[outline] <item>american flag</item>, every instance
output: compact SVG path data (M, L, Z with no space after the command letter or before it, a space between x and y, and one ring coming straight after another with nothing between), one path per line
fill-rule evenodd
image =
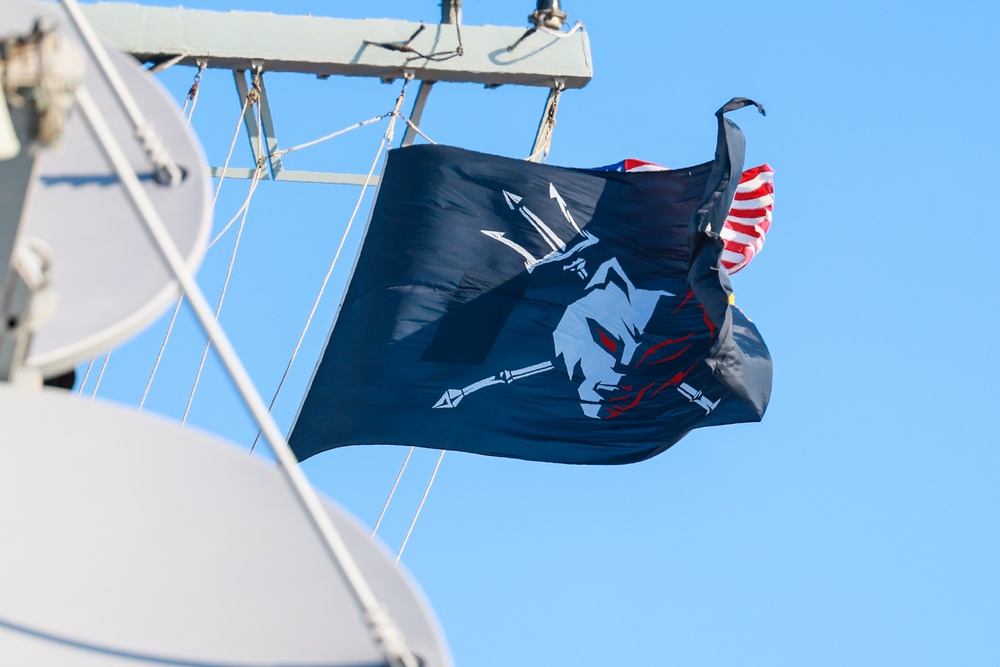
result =
M744 171L734 197L734 201L726 220L722 233L725 244L722 261L730 276L745 267L762 248L771 223L774 199L773 180L773 168L765 164ZM657 164L635 159L627 159L599 170L629 172L666 170L667 168Z

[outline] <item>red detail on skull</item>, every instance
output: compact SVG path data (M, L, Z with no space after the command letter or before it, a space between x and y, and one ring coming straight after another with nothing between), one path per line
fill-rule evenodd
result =
M603 329L597 327L597 332L600 339L601 344L611 353L615 353L617 349L617 342L607 335Z

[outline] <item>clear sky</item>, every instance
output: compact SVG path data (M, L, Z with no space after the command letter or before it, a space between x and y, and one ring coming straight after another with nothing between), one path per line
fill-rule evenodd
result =
M767 161L776 169L774 222L763 253L733 280L737 302L759 327L774 357L774 392L763 423L698 430L655 459L622 467L573 467L448 453L403 557L441 619L457 665L484 667L519 665L1000 665L1000 434L993 381L1000 376L994 270L997 86L999 8L991 2L610 2L566 0L571 21L583 21L591 42L595 77L588 87L563 94L549 163L585 167L635 157L677 167L712 159L716 109L732 96L750 96L767 107L767 118L747 109L730 115L748 135L748 166ZM266 399L270 398L310 309L360 189L264 182L253 199L221 320ZM450 84L434 88L421 127L437 142L517 157L527 155L544 99L544 90ZM297 144L391 109L400 85L276 74L268 80L281 146ZM322 454L304 464L311 481L370 525L374 524L407 450L394 447L355 447ZM436 0L305 1L186 0L187 7L438 21ZM183 412L203 345L189 316L179 323L150 394L149 409L177 417ZM256 431L213 360L195 397L190 422L248 447ZM192 121L213 165L224 161L239 110L231 79L209 71ZM163 319L112 356L98 395L135 405L139 399L167 324ZM333 317L359 225L275 409L280 426L289 425ZM287 168L366 172L385 125L376 125L286 158ZM417 451L379 533L397 551L438 455ZM465 24L524 25L531 1L465 0ZM235 234L231 231L208 255L199 278L211 303L216 300ZM225 182L214 225L220 230L246 196L247 181ZM173 68L160 77L180 102L191 82L192 68ZM232 164L251 165L243 138Z

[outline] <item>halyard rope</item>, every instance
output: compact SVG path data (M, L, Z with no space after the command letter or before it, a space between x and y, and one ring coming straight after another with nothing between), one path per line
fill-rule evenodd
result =
M388 125L377 150L351 215L346 225L333 258L316 297L301 333L279 382L268 406L268 413L272 410L300 349L344 246L381 157L382 153L392 142L395 122L404 99L410 78L406 78L398 96L393 111L389 114L384 114L378 118L390 117ZM250 449L252 454L262 434L259 429ZM311 143L317 143L339 133L334 134ZM357 127L375 121L371 120L356 125Z
M228 288L249 209L250 203L260 181L266 162L266 157L261 156L258 160L251 182L246 200L237 215L241 217L236 237L214 315L216 322L218 320ZM252 88L247 97L247 101L253 104L256 118L258 146L263 146L264 142L262 124L260 116L259 96L261 69L254 70ZM186 423L212 343L210 337L206 342L197 373L186 404L181 420L182 426Z
M528 161L538 161L545 162L547 159L552 140L559 100L562 92L565 86L562 82L557 82L552 89L551 105L547 105L547 110L545 118L543 119L539 134L540 141L538 147L525 159Z
M145 403L166 347L171 336L184 297L183 292L177 301L166 332L138 406L138 411L141 412ZM247 97L244 102L236 123L230 147L216 187L212 202L211 209L214 213L216 203L231 159L237 142L244 116L251 99ZM228 229L235 220L235 216L224 229L206 246L206 251L214 245Z
M388 112L354 124L350 126L319 138L293 147L276 151L269 156L270 158L279 157L291 152L313 146L351 131L379 121L389 116L393 116L393 112Z
M259 183L265 160L261 158L254 173L247 199L242 208L242 215L227 270L220 293L214 319L218 320L228 287L249 209L249 203ZM205 345L197 373L180 423L185 425L203 371L212 342L208 340Z
M93 365L96 358L92 357L89 362L85 372L83 378L77 391L77 396L81 395L85 386Z
M192 84L186 96L182 110L182 115L186 116L185 126L189 127L197 103L202 75L208 63L204 61L198 61L198 70L195 76ZM190 111L188 111L188 105L190 102Z
M380 513L372 531L370 537L374 538L400 482L402 477L416 447L411 446L408 451L402 465Z
M106 354L97 377L94 388L92 392L90 400L92 401L96 396L102 379L109 360L111 355L111 349Z
M442 461L445 454L446 450L441 451L426 488L408 529L395 560L395 564L398 564L420 514L434 482Z

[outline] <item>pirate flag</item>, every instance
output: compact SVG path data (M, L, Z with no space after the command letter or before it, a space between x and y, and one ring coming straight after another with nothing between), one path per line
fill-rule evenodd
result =
M731 286L720 259L724 249L722 230L743 170L743 132L723 114L756 103L739 97L718 110L719 133L715 161L671 171L621 172L562 168L435 145L412 146L391 152L363 247L341 309L291 434L290 444L300 460L334 447L355 444L400 444L544 461L585 464L620 464L646 459L666 449L695 427L761 420L771 392L771 357L756 328L731 301Z

